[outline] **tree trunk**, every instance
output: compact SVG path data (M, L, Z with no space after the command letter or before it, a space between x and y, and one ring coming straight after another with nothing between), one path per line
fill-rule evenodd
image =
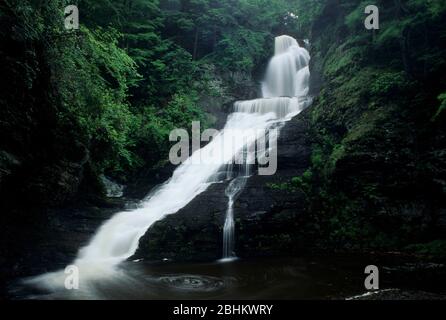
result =
M212 51L215 51L215 49L217 41L217 28L214 24L213 33L213 40Z
M409 41L410 43L409 38L410 30L406 26L402 31L400 43L401 56L405 72L408 74L411 74L411 69L409 55L410 46ZM400 0L394 0L395 11L396 19L401 22L401 17L403 13L407 11L403 6Z
M193 60L196 60L197 56L198 39L199 32L197 27L196 29L195 32L194 46L193 49Z

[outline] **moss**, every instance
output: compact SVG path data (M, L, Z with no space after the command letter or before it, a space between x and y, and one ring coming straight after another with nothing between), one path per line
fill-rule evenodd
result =
M376 72L370 86L370 94L377 96L387 96L391 94L397 94L402 91L411 86L411 83L405 73L401 71L392 71L380 70L380 72Z
M383 14L383 23L392 26L393 30L387 32L365 33L362 24L358 28L360 13L357 4L349 7L343 6L343 10L334 21L320 33L331 31L329 35L323 35L312 45L319 50L313 70L321 70L325 83L310 111L311 133L313 138L310 187L305 188L313 221L309 223L321 227L316 230L320 239L325 239L330 246L338 248L361 249L365 248L400 249L415 239L429 239L432 227L428 222L430 213L440 209L430 207L429 199L440 199L443 189L433 186L432 182L439 168L434 165L420 165L420 159L429 157L423 150L441 148L438 143L445 135L431 125L432 121L440 123L446 99L446 94L439 97L440 108L433 97L438 96L438 84L436 80L427 85L425 74L431 70L426 63L418 65L415 61L403 62L407 58L400 50L401 31L394 22ZM419 77L414 70L421 65L425 66L423 78ZM290 184L303 185L302 177L296 177ZM413 47L411 53L412 59L419 47ZM426 190L437 190L435 196ZM438 157L431 163L439 163Z
M333 50L334 52L330 56L325 65L324 74L328 77L336 77L334 76L345 74L346 70L348 72L359 69L362 60L363 48L353 47L349 47L345 45L342 45Z
M333 171L336 165L336 162L344 156L345 152L345 146L342 144L338 144L336 145L335 145L332 152L330 156L329 164L328 165L328 169L330 172Z
M278 191L283 191L292 193L298 191L298 190L302 192L307 193L311 187L313 174L310 169L307 169L301 176L297 176L292 178L288 181L280 183L268 183L267 185L270 189Z
M377 129L378 122L385 120L389 114L387 109L381 107L374 110L365 111L355 125L349 131L343 141L343 143L353 143L357 140L369 135L369 134Z

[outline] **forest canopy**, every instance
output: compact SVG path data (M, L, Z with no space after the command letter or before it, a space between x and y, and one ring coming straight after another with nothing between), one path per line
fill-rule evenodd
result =
M177 127L188 127L192 119L205 121L204 112L197 105L199 94L220 95L211 83L215 73L242 72L249 74L270 55L273 37L279 33L295 33L297 20L290 14L295 8L292 1L278 0L168 0L164 1L142 0L17 1L8 0L0 3L2 76L13 80L7 84L1 99L2 120L16 128L17 132L13 137L4 128L2 146L9 153L14 154L29 146L35 148L39 158L64 158L67 151L59 146L68 143L72 145L88 150L90 163L97 173L105 172L123 179L138 168L154 166L165 158L168 147L168 132ZM79 10L80 29L71 31L64 29L64 7L75 4ZM58 142L49 146L27 130L33 126L42 128L51 137L55 132L64 132ZM26 113L39 113L45 120L36 115L25 118ZM30 100L33 95L39 98Z

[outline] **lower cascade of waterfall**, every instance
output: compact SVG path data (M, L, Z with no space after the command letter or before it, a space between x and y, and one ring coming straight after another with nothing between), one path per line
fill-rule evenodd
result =
M270 61L262 87L263 99L235 102L234 111L229 117L223 130L204 147L196 151L176 169L170 179L145 198L138 209L117 213L102 225L86 246L80 249L77 258L72 264L78 268L81 281L109 277L122 271L116 267L136 253L140 239L153 224L168 215L175 213L207 189L210 184L218 182L218 173L223 167L234 168L229 163L235 158L242 156L244 163L235 177L232 168L227 173L230 180L226 192L228 203L223 233L223 258L234 258L234 204L249 178L249 160L256 156L255 151L249 151L247 147L262 138L261 133L279 127L303 110L308 104L309 61L310 57L308 51L300 46L294 38L287 36L280 36L275 39L275 55ZM53 289L64 286L66 274L62 271L42 275L27 280L27 283L48 289ZM237 139L231 147L227 147L222 143L232 129L248 130L248 134L244 135L244 139ZM218 154L218 161L206 161Z
M235 227L234 216L234 202L237 198L237 197L243 189L249 177L249 165L245 165L245 169L241 176L236 177L231 181L225 191L225 193L228 198L228 204L227 208L225 221L223 229L223 252L222 261L227 261L232 259L236 257L234 250L234 231Z

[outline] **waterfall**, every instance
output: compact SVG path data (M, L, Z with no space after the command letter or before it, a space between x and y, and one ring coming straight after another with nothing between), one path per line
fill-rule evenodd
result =
M308 88L309 70L308 66L309 64L310 56L307 50L299 46L296 40L288 36L281 36L276 38L275 43L275 54L268 65L265 82L262 85L262 93L264 98L305 96L309 91L304 91Z
M269 63L266 75L265 80L262 84L262 98L248 101L240 101L235 103L235 112L262 114L275 113L276 117L284 121L288 120L295 115L306 106L307 101L303 97L307 96L309 89L309 64L310 56L307 50L300 47L298 43L294 38L285 35L275 38L275 54ZM228 203L223 231L223 260L229 260L235 257L234 246L234 231L235 227L234 216L234 203L238 195L243 189L249 176L249 163L248 159L255 157L255 154L245 154L243 158L245 162L245 169L242 175L232 180L226 189L225 193L228 198ZM232 171L232 165L227 171Z
M234 248L234 227L235 229L234 220L233 208L234 202L237 196L243 189L247 181L248 175L244 175L236 178L232 180L226 189L225 193L228 198L228 204L225 221L223 229L223 259L229 259L235 257Z
M248 147L260 139L263 133L271 128L279 126L300 112L306 105L309 72L308 67L309 55L307 51L299 46L296 40L288 36L282 36L275 39L275 54L268 66L265 81L262 85L263 98L235 103L235 110L229 117L223 130L204 147L196 151L175 170L171 178L148 196L136 210L117 213L102 225L86 246L79 250L78 256L72 264L78 267L82 282L91 278L108 277L117 271L116 266L130 257L135 253L140 239L153 224L168 215L175 213L185 206L199 194L206 190L210 184L217 182L218 173L223 166L229 168L226 176L232 179L227 187L228 205L224 233L224 257L233 257L234 235L234 201L244 186L249 175L249 160L256 155L249 152ZM65 274L61 271L40 276L28 281L34 284L50 288L63 285ZM234 178L233 165L228 165L233 159L242 154L244 161L241 172ZM243 139L232 139L233 129L245 132ZM229 147L224 143L227 139L233 141Z
M234 246L234 231L235 227L234 216L234 202L245 186L250 174L250 162L248 158L250 156L254 157L254 153L248 154L247 147L243 151L243 163L241 172L239 172L237 177L233 178L225 190L225 194L228 198L228 204L226 213L225 222L223 228L223 260L229 260L235 257ZM232 164L228 169L228 177L232 177L234 173Z

